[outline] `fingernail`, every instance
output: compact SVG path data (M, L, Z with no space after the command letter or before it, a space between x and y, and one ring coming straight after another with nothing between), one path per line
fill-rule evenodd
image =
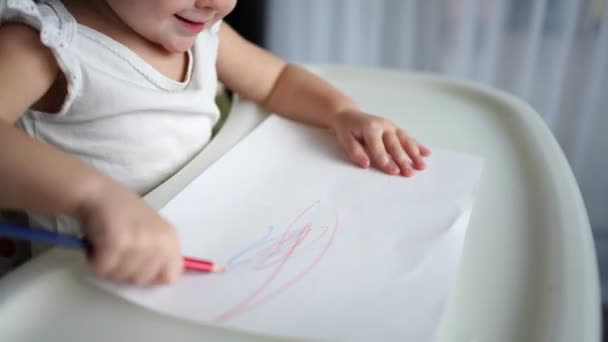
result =
M367 168L369 165L369 160L367 158L363 157L362 156L359 160L359 165L360 163L361 167Z
M392 174L398 174L400 171L399 167L393 162L391 160L390 164L389 169Z
M360 167L365 168L366 160L362 158L354 158L353 162L359 166Z

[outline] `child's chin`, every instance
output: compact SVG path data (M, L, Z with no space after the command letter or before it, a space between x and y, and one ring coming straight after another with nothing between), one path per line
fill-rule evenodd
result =
M180 38L165 43L163 46L168 52L176 53L180 53L188 51L193 45L196 39L192 38Z

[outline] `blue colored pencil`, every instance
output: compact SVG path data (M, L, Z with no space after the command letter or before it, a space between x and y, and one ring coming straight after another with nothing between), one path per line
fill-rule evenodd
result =
M64 247L64 248L75 249L86 251L90 249L90 244L85 240L77 237L44 230L30 228L10 223L0 222L0 236L10 237L15 239L28 240L53 245Z
M74 236L44 230L40 230L9 223L0 222L0 236L17 239L34 241L62 247L72 249L82 250L89 253L92 250L91 245L86 239L82 239ZM224 272L224 267L209 261L186 257L183 257L185 270L189 271L204 272Z

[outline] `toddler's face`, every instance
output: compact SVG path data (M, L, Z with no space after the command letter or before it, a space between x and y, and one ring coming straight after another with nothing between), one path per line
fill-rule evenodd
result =
M236 4L236 0L105 0L118 16L123 21L133 30L145 38L163 47L170 52L182 52L188 50L193 44L198 33L214 24L231 12Z

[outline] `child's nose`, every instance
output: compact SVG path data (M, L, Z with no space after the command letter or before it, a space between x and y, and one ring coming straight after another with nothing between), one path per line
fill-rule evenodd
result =
M195 3L195 8L196 8L200 10L207 16L214 16L217 11L217 6L216 1L212 0L196 0Z
M195 7L200 9L211 8L216 8L217 6L217 1L215 0L195 0Z

